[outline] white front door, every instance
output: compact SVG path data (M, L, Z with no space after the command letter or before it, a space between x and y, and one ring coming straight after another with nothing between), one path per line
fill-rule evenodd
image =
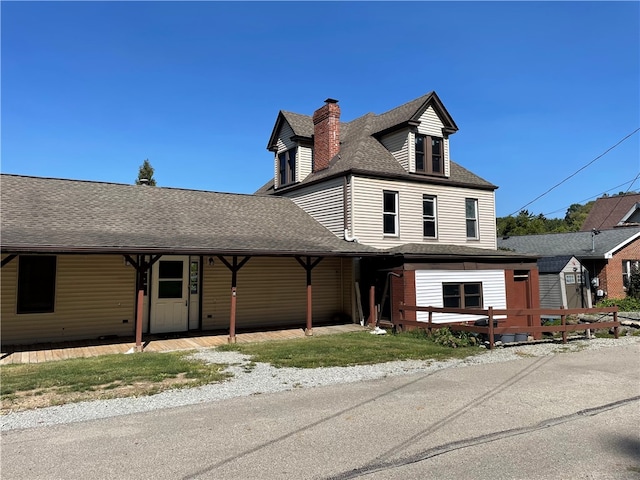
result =
M188 274L189 262L189 256L163 256L152 268L152 298L150 324L150 333L178 332L188 330L188 294L189 278Z

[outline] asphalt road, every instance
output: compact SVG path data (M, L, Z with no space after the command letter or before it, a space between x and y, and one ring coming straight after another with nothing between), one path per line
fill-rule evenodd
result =
M415 375L242 398L80 423L5 432L2 436L1 479L303 479L640 479L640 344L632 345L445 370L427 375Z

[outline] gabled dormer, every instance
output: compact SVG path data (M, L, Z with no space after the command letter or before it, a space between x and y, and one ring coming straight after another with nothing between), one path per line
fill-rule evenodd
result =
M313 147L313 126L310 117L290 112L280 111L268 144L267 149L274 153L274 187L277 189L297 183L303 180L312 171Z
M436 94L432 92L426 95L378 116L375 136L396 159L408 173L449 178L451 174L449 147L449 136L459 129Z

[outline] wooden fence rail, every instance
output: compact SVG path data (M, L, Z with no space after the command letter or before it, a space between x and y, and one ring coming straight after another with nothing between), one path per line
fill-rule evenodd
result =
M619 331L620 323L617 319L618 307L559 309L494 309L490 307L486 309L464 309L406 305L402 304L399 310L401 319L393 323L397 330L403 330L407 327L422 328L431 332L433 328L441 328L446 327L458 331L465 331L484 334L488 337L490 350L494 348L495 334L516 333L544 333L561 332L563 343L567 343L567 332L572 331L613 328L615 339L619 338ZM561 325L533 325L519 326L499 326L506 321L495 317L526 316L530 319L542 316L560 316ZM578 324L566 324L567 315L590 314L608 314L613 312L613 321ZM433 322L433 313L457 314L483 316L488 325L474 325L475 321L443 321ZM428 321L405 320L404 315L407 311L428 313Z

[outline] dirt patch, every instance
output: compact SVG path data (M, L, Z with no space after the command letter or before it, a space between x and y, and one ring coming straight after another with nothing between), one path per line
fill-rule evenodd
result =
M81 392L63 392L57 387L21 392L3 400L0 409L0 415L6 415L7 413L85 401L100 400L116 398L134 397L151 395L165 390L188 387L195 384L196 380L187 378L183 373L175 378L169 378L162 381L136 382L128 385L108 384L97 386L93 390Z

